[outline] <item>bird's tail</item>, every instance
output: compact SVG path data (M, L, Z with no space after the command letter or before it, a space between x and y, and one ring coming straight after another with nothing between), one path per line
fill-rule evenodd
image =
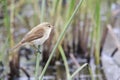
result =
M9 50L9 51L13 51L21 46L22 44L20 41L18 44Z

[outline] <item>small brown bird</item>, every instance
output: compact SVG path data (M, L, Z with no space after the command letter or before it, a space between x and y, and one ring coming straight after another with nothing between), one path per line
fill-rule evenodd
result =
M36 46L42 45L49 37L51 32L53 28L53 27L50 23L46 22L44 22L40 24L35 27L26 34L23 38L16 46L11 49L12 50L13 50L19 47L25 43L32 43Z

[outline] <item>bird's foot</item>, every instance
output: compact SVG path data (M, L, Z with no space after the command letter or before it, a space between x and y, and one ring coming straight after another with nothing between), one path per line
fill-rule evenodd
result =
M38 47L37 52L41 54L42 52L40 47L42 46L38 45Z

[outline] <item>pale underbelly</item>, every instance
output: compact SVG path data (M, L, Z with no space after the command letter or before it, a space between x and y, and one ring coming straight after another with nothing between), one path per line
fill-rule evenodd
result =
M39 39L35 39L37 40L32 41L35 46L42 45L43 45L43 43L49 38L46 36L43 37Z

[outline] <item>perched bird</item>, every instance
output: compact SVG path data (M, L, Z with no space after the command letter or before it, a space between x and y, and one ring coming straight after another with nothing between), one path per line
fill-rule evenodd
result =
M49 37L51 32L53 28L53 27L50 23L46 22L44 22L40 24L35 27L29 31L17 45L10 50L13 50L19 47L25 43L31 43L35 45L36 46L42 45Z

